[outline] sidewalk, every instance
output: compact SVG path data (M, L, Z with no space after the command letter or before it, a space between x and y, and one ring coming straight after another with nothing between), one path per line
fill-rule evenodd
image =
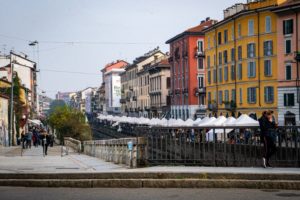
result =
M22 158L21 155L21 151L20 147L0 148L0 173L107 173L111 172L130 173L205 173L246 174L294 174L300 175L300 168L270 168L266 169L262 168L253 168L249 167L245 168L237 167L199 167L171 166L160 166L143 168L133 169L129 169L126 167L106 162L96 158L81 154L70 153L68 156L61 157L61 146L56 146L48 148L48 156L43 157L42 147L28 149L24 150Z

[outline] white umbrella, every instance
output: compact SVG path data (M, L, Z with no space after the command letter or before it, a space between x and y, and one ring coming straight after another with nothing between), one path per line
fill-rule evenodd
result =
M207 126L211 126L216 119L215 117L211 117L209 118L207 117L203 119L198 125L198 126L203 127Z
M234 126L259 126L259 122L253 119L252 118L245 114L242 115L235 121Z

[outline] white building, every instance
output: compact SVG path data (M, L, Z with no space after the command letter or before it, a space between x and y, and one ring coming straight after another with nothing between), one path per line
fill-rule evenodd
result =
M125 70L121 68L117 69L112 69L104 74L105 90L106 108L106 112L112 114L117 114L121 113L121 106L120 102L121 96L121 79L120 74L124 72Z

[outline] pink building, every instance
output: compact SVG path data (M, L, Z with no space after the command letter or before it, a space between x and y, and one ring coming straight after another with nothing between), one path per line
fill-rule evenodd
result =
M300 61L300 16L300 1L290 0L273 10L278 16L277 25L277 30L278 48L277 52L278 64L278 120L280 124L300 124L300 109L299 105L300 95L300 82L299 78L300 72L299 73Z

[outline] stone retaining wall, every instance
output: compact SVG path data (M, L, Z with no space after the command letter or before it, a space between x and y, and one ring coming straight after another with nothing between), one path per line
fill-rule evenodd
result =
M124 138L122 139L99 140L85 141L84 143L83 141L84 153L91 156L99 158L108 162L112 162L116 164L123 164L129 167L134 168L139 167L145 165L146 156L145 143L145 138ZM133 146L132 151L128 150L128 142L132 142Z

